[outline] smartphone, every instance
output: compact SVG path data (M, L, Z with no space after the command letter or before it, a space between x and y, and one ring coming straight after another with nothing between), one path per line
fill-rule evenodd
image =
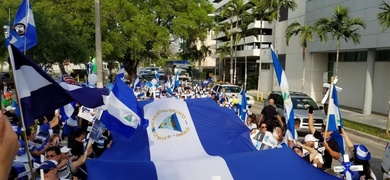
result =
M342 134L342 130L341 126L338 126L338 130L340 134Z
M314 111L313 107L310 106L309 109L309 114L313 114L313 109Z

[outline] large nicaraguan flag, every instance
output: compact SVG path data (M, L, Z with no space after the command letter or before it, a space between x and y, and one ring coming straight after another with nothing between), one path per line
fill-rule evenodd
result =
M74 101L75 101L84 106L91 108L95 108L104 105L104 98L110 94L106 88L91 88L76 86L62 82L58 83L53 79L36 64L31 60L22 54L17 48L12 45L8 46L8 47L11 62L13 65L15 84L21 104L22 113L26 127L34 125L34 119L53 112L61 107Z
M273 49L271 49L272 56L274 68L282 95L284 103L285 115L286 123L287 127L290 132L295 132L294 129L294 113L293 106L290 95L289 91L289 87L285 73L278 59L278 58ZM293 138L295 139L295 133L292 133Z
M145 125L141 111L138 106L137 100L134 94L132 89L130 89L123 81L119 80L115 82L115 83L113 88L105 102L106 106L104 110L100 119L105 125L109 129L112 131L115 131L128 138L131 137L137 127L142 124Z
M332 83L331 85L332 91L330 92L332 92L329 99L328 112L328 127L327 131L333 131L332 136L333 139L338 143L341 155L345 153L345 149L343 137L341 136L339 130L338 132L338 127L343 127L341 115L339 108L338 98L337 96L337 92L335 84Z
M33 47L37 44L37 36L33 13L30 2L29 0L23 0L23 1L18 10L15 16L13 30L11 28L10 32L14 30L14 32L10 33L11 44L12 44L21 51L24 51L29 49Z
M153 101L142 101L138 102L143 111L144 117L149 120L149 125L146 129L138 127L129 139L122 136L115 132L112 132L114 144L97 159L87 161L89 179L110 179L115 173L115 179L122 180L131 178L152 180L161 179L177 180L198 179L222 180L231 179L252 179L257 176L255 172L262 171L267 173L262 174L262 179L291 179L291 177L299 177L299 179L336 179L338 179L314 167L305 161L289 148L284 148L260 151L256 150L249 137L249 130L235 114L229 109L221 107L208 98L181 100L173 98L166 98Z

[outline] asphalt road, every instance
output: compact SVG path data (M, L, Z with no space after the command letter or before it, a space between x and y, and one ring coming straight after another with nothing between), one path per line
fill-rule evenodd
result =
M373 171L378 179L382 179L381 164L382 159L385 153L385 148L386 144L381 144L377 142L366 139L357 135L352 134L348 134L351 140L354 144L363 144L370 150L371 156L370 164ZM251 112L256 114L257 118L258 118L260 114L263 107L262 103L256 102L255 103L251 109L250 107ZM340 162L334 160L332 165L340 165Z

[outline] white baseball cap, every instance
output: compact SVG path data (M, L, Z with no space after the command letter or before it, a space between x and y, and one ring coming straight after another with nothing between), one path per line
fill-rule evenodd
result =
M311 141L315 142L320 141L314 137L313 134L307 134L304 139L305 142Z
M15 110L16 108L11 106L7 106L6 109L6 111Z
M66 146L65 146L60 149L61 153L68 153L71 149Z

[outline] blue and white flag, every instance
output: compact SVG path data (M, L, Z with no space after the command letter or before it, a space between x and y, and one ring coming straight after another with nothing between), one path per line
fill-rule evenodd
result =
M343 127L341 115L339 108L338 98L337 96L337 92L335 84L331 83L331 88L333 88L332 92L330 96L328 108L328 127L327 131L333 131L332 135L331 135L334 140L338 143L341 155L345 153L345 149L343 137L340 134L338 130L338 127L344 128Z
M122 65L118 71L115 78L115 81L120 80L124 81L124 74L125 70L124 69L124 65Z
M138 101L139 106L143 109L144 117L149 120L149 126L145 128L137 128L131 138L126 138L113 131L113 145L108 149L97 159L87 160L88 175L89 179L110 179L114 173L116 179L128 179L134 177L141 179L154 180L158 179L181 180L192 179L196 180L219 179L224 180L229 179L253 179L258 171L267 172L262 174L262 179L291 179L291 177L299 177L299 179L338 179L317 169L300 157L289 148L282 148L262 151L258 151L250 140L249 130L241 120L231 110L221 107L209 98L182 100L171 98L165 98L155 101Z
M172 86L173 84L173 89L177 88L180 84L179 77L178 78L178 73L177 71L173 79L173 83Z
M205 88L206 87L212 82L211 78L208 78L206 81L202 82L202 88Z
M62 82L58 83L53 79L31 60L22 54L17 48L12 45L8 46L11 63L13 63L15 84L21 104L21 110L24 120L26 128L34 124L34 119L38 118L53 112L61 107L74 101L76 101L80 104L90 108L95 108L104 105L103 99L109 94L108 90L104 88L90 88L73 85Z
M138 74L133 82L132 87L134 89L136 89L137 87L141 87L140 78L139 80Z
M158 72L156 71L158 70L154 70L156 80L160 81L159 80L160 76Z
M287 129L291 132L295 132L294 127L294 116L293 103L292 103L289 91L289 87L285 73L278 59L278 58L273 49L271 49L273 63L275 71L278 81L280 89L281 90L284 103L284 105ZM298 137L295 137L295 133L292 133L293 138L295 139Z
M10 32L11 31L9 39L10 39L10 43L12 44L21 51L24 51L29 49L33 47L37 44L37 36L33 13L29 0L23 0L23 1L18 10L15 16L14 20L13 31L11 28Z
M62 120L64 122L68 120L68 119L72 117L74 120L75 118L75 116L73 114L76 106L76 102L74 101L60 108L61 121Z
M131 88L129 88L123 81L118 80L115 83L113 88L105 102L106 106L104 110L100 119L110 131L115 131L119 133L128 138L132 136L136 128L144 122L142 119L143 115L139 115L141 111L138 106L137 100Z
M244 122L247 120L248 110L248 105L246 97L246 94L244 90L241 90L241 91L238 98L239 100L239 115L240 119Z

